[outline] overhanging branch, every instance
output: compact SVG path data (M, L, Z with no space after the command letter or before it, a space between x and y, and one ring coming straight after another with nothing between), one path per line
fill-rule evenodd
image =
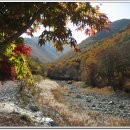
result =
M30 27L31 27L31 26L38 17L42 12L43 9L42 8L40 9L33 15L31 20L27 23L27 25L23 27L19 30L18 29L17 33L14 34L9 37L3 42L0 43L1 44L6 44L14 40L20 36Z

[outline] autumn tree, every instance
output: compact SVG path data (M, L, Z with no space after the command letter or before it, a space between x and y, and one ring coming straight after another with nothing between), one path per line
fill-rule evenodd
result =
M89 60L85 63L83 64L81 73L81 77L84 82L85 80L85 83L94 87L98 84L96 84L97 78L97 64L95 60L91 59Z
M33 36L34 32L42 26L44 27L43 31L39 37L39 44L40 46L44 45L46 41L51 41L58 51L63 51L63 45L68 44L75 50L77 51L78 49L76 45L76 41L73 37L71 31L67 25L68 22L73 23L73 25L77 26L77 30L85 30L85 33L91 35L95 34L97 30L109 29L107 27L110 22L107 17L104 13L100 13L99 6L94 7L88 2L54 2L24 3L25 2L17 3L11 3L1 2L0 5L0 49L1 47L0 56L0 80L5 80L22 79L26 77L31 77L31 73L28 66L28 60L30 53L31 49L26 45L21 37L22 34L25 33L30 36Z
M107 85L109 85L113 86L113 81L114 73L115 69L114 71L115 66L116 62L115 64L117 57L117 56L114 48L109 48L107 49L106 49L100 53L99 57L98 55L99 68L99 72L102 78L106 78L107 80Z
M125 44L122 41L121 46L119 43L118 46L114 46L113 48L108 48L103 51L99 54L97 59L98 63L98 70L99 70L98 72L100 76L101 76L104 81L107 79L107 81L106 85L110 85L113 86L114 89L118 89L123 90L123 87L125 83L125 80L128 79L130 72L130 57L129 55L130 51L130 47L129 43Z

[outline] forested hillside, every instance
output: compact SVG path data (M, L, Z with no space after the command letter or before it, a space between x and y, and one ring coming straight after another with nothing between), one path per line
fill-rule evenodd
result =
M52 77L57 79L61 77L63 79L83 80L84 81L89 85L94 86L102 86L100 87L107 85L113 86L114 89L123 89L124 86L127 86L129 77L130 73L130 66L129 68L130 62L130 56L129 58L130 52L130 26L129 24L126 28L121 30L116 34L112 36L99 41L95 42L95 44L91 46L87 49L78 53L77 55L67 59L68 60L62 60L60 61L56 64L50 65L49 69L48 70L48 76Z
M123 19L115 21L109 26L109 30L111 31L104 31L106 30L100 31L99 31L95 34L97 35L91 36L82 41L78 46L82 52L87 51L87 49L97 43L97 41L99 41L105 38L110 37L115 34L124 29L125 29L130 22L130 20L128 19ZM79 54L75 53L77 52L70 51L64 55L62 55L64 56L60 58L60 60L65 59L63 58L67 59L71 58Z
M101 32L98 31L95 36L92 36L82 41L79 45L80 48L82 49L86 49L87 46L85 45L87 44L91 43L90 44L97 41L101 40L105 38L110 37L115 34L122 30L123 29L125 29L126 28L129 23L130 25L130 19L120 19L122 20L118 20L113 22L112 23L109 27L110 30L108 31L99 31Z

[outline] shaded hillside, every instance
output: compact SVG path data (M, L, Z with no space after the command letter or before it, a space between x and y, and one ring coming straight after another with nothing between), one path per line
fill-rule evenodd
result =
M118 20L114 22L113 22L111 26L109 26L110 32L104 31L96 32L98 33L94 36L92 36L84 40L79 44L79 49L80 47L81 52L83 52L90 48L92 46L97 43L97 41L103 40L105 38L110 37L115 34L126 28L129 23L130 25L130 19L120 19L122 20ZM77 56L77 53L72 51L69 52L62 57L61 56L61 60L62 58L69 59L75 56Z
M40 61L45 62L51 62L57 59L65 53L70 50L70 47L68 46L64 47L64 51L62 52L57 52L56 50L51 43L47 42L46 42L45 46L40 47L38 44L38 37L33 37L35 38L24 38L25 43L29 45L32 49L32 53L31 54L33 58L38 58Z

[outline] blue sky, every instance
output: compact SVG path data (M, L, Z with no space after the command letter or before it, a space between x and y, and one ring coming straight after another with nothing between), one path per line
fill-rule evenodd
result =
M120 2L116 3L109 3L103 2L105 3L100 3L103 5L100 5L100 8L101 12L105 13L105 15L106 13L110 21L113 21L111 22L121 19L130 19L130 2L128 3L129 2L125 3L122 2L118 3ZM83 33L85 32L79 32L75 31L75 27L71 24L67 25L70 27L73 32L73 35L74 37L77 41L79 43L83 40L87 38L87 36ZM42 31L38 31L35 35L35 36L39 36L41 32ZM99 3L92 3L93 6L101 4ZM24 34L23 36L25 36Z
M106 13L110 20L113 21L124 18L126 18L130 19L130 3L102 3L102 5L100 7L102 12Z
M130 3L126 2L128 3L122 3L124 2L120 3L119 2L117 3L104 3L106 2L102 3L101 2L101 6L99 3L92 3L92 5L100 5L100 8L101 12L105 13L105 15L106 13L110 21L113 21L111 22L121 19L130 19ZM79 44L82 40L83 40L87 38L87 36L82 32L83 33L79 32L73 32L73 35Z

